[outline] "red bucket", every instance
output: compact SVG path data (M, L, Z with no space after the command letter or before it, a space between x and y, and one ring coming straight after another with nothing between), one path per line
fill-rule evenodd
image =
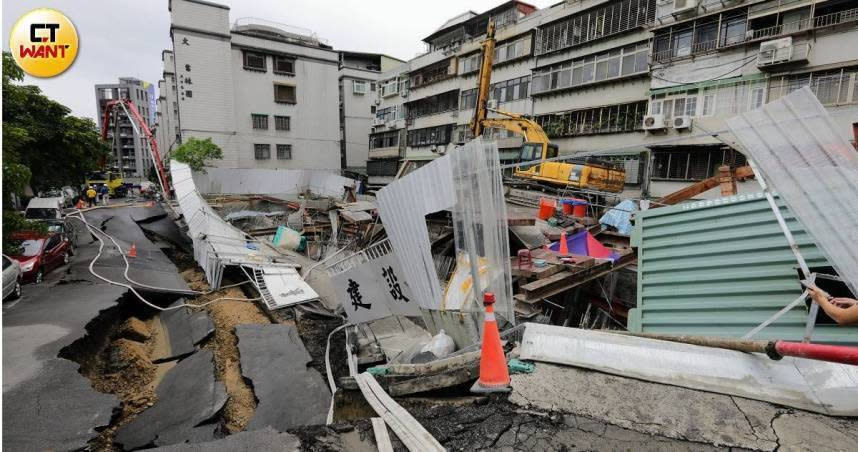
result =
M587 208L588 202L584 199L575 198L571 198L563 201L563 210L564 214L573 216L578 217L585 217L587 214Z
M548 198L541 198L539 204L538 218L543 220L547 220L555 215L556 209L556 201L552 199Z

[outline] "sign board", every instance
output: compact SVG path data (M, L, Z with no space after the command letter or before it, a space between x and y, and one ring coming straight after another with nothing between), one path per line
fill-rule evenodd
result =
M346 269L332 275L330 279L333 286L350 322L357 324L371 321L394 315L402 315L415 316L420 315L420 311L409 286L403 279L398 258L391 252L375 250L362 251L351 258L353 265L346 266Z

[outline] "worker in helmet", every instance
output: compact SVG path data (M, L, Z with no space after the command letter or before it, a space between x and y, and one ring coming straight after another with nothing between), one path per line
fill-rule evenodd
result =
M89 186L87 190L86 191L86 195L89 207L94 207L96 199L97 193L93 186Z
M823 310L826 314L839 324L844 325L854 325L858 324L858 300L840 297L838 298L832 297L827 293L817 287L808 287L809 294L812 298Z

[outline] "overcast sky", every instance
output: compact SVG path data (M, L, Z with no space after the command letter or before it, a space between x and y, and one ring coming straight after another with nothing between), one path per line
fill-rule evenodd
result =
M161 50L170 48L168 0L38 0L7 0L2 2L3 49L9 51L9 33L16 20L27 11L40 7L54 8L66 14L76 26L80 39L79 53L75 62L67 71L57 77L46 79L26 77L25 83L38 85L50 97L70 107L76 115L94 118L96 111L93 84L116 82L120 76L131 76L156 84L161 77ZM435 0L422 2L395 0L303 0L255 0L251 1L216 1L231 6L230 22L246 17L260 18L313 30L336 49L384 53L407 61L426 48L420 40L435 30L448 19L469 9L480 13L500 4L503 0ZM537 0L529 2L541 8L549 6L557 0Z

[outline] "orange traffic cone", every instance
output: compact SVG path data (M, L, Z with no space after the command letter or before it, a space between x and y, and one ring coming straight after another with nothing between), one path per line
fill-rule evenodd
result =
M129 250L128 255L128 257L133 257L131 258L137 257L137 252L136 243L132 243L132 245Z
M484 292L484 304L486 308L480 364L479 380L471 387L471 392L478 393L505 392L511 392L509 371L502 346L493 307L495 300L494 294L490 292Z
M79 199L75 207L77 209L81 209L85 208L85 204L83 200L84 199Z
M559 247L559 254L562 255L568 255L569 253L566 234L565 230L561 232Z

